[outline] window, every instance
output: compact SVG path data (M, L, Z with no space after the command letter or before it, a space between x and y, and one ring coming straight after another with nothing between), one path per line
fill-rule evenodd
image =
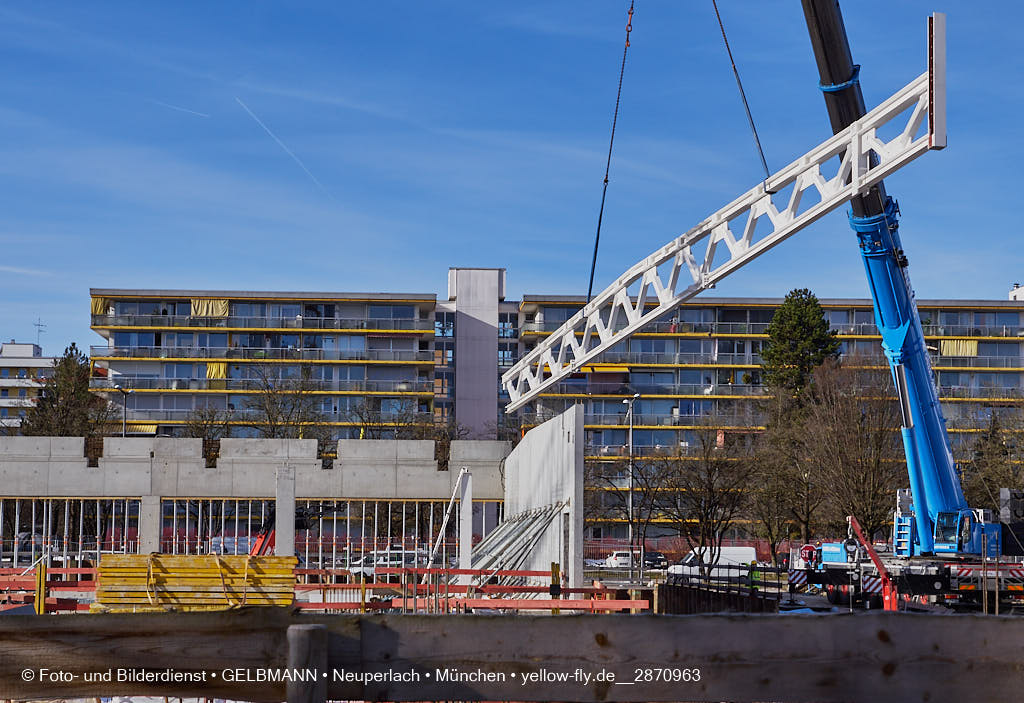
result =
M410 351L414 351L415 347L415 340L407 337L389 337L370 337L368 340L368 349L373 350Z
M456 316L454 312L438 312L435 316L435 337L453 337L455 329L455 318Z
M746 352L746 340L738 340L718 339L718 354L735 354L744 355Z
M631 352L635 353L660 354L673 353L675 348L669 348L674 346L674 340L668 340L661 338L642 338L629 340L629 347Z
M19 398L23 398L27 397L27 390L23 388L19 389L18 396L19 394Z
M4 368L0 369L0 378L9 378L10 370L9 368Z
M514 312L505 312L498 315L498 334L499 338L513 338L517 336L518 313Z
M545 324L549 326L556 324L559 326L575 314L581 308L566 306L547 306L542 309L543 317Z
M0 398L4 398L8 397L9 393L8 389L0 389Z
M517 343L498 343L498 366L510 366L514 365L517 359Z
M406 320L415 319L415 310L413 306L409 305L370 305L368 315L369 319L404 319Z
M826 317L832 329L839 330L843 329L848 326L850 317L850 311L846 310L828 310L826 313Z
M0 408L0 418L4 418L8 417L8 409L6 408Z
M978 342L978 356L1007 357L1015 357L1019 355L1020 346L1019 343Z
M747 322L747 309L722 308L718 310L718 321L729 323L743 323Z
M995 312L995 326L1004 326L1015 327L1020 325L1020 315L1016 312Z
M266 303L243 303L233 302L231 305L231 315L241 317L262 317L266 316Z
M435 342L435 365L452 365L454 362L455 342Z
M859 325L863 325L874 324L874 314L873 310L854 310L854 324Z
M366 338L362 336L341 335L337 339L337 347L339 350L360 351L364 350L366 346Z

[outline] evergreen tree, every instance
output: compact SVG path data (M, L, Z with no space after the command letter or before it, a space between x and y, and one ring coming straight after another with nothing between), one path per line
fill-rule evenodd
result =
M766 348L762 352L762 369L765 384L791 394L800 394L810 381L814 370L828 358L838 358L840 344L825 318L817 297L807 289L795 289L788 294L783 303L775 313L767 329L769 337Z
M106 400L89 392L90 367L88 358L72 343L54 364L52 374L46 381L34 406L29 409L21 427L21 434L39 436L75 436L90 437L104 434L112 425L114 414Z

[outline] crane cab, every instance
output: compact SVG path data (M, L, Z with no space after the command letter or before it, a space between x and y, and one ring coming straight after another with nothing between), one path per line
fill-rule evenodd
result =
M991 523L991 516L985 515L990 511L966 509L954 512L941 512L937 514L934 524L934 546L936 554L953 554L982 555L984 551L989 558L996 558L1001 552L1001 527L999 523Z

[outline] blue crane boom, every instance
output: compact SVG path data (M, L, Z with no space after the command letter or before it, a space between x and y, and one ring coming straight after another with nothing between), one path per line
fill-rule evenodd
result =
M938 553L977 554L982 551L982 534L986 537L988 552L999 553L999 525L987 524L981 512L969 509L962 491L950 445L908 271L908 264L898 231L898 208L880 180L866 193L852 198L849 220L859 243L884 354L891 370L902 413L901 428L913 501L899 501L895 520L894 545L902 557ZM859 78L859 67L854 62L837 0L801 0L820 76L820 84L834 133L838 133L866 114Z

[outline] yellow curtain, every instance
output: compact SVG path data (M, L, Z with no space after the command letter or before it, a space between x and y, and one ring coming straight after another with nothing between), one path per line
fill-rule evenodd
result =
M91 297L91 314L96 315L106 315L109 307L109 300L101 297Z
M226 379L227 375L227 362L207 362L206 367L206 379Z
M191 299L191 316L196 317L228 317L229 304L227 299Z
M978 341L974 339L944 339L940 341L940 354L943 356L973 357L978 355Z

